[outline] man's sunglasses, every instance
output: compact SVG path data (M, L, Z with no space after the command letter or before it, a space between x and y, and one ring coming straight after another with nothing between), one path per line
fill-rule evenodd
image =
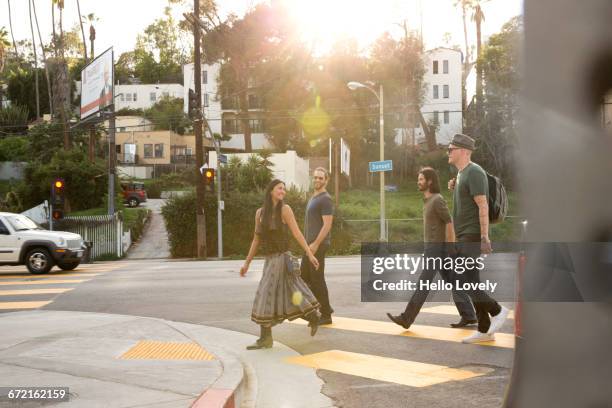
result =
M452 151L461 149L462 148L458 148L454 147L455 148L450 147L448 148L447 149L447 154L451 154L452 152Z

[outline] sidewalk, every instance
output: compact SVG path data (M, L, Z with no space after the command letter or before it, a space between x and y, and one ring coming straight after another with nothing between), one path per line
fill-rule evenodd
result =
M151 209L151 213L149 221L138 242L134 243L128 252L127 259L162 259L170 257L167 232L162 214L161 213L161 208L164 204L165 200L159 199L149 199L147 202L143 203L143 207Z
M319 393L323 384L312 369L285 363L285 358L299 354L277 342L272 349L246 352L245 346L255 341L255 336L216 328L143 317L92 313L37 310L0 315L0 386L37 387L70 387L70 401L56 404L63 407L151 407L160 408L183 407L230 408L247 407L299 407L320 408L333 406L333 401Z

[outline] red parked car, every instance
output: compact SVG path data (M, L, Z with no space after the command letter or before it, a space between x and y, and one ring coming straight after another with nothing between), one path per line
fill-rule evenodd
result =
M130 207L137 207L141 203L147 201L147 195L144 187L144 183L134 182L127 183L121 183L122 191L125 203Z

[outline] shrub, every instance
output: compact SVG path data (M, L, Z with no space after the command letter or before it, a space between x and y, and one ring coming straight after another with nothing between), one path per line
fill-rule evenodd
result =
M90 162L85 153L77 149L67 151L61 150L56 152L48 163L42 163L37 161L29 163L24 172L24 181L20 186L19 195L25 207L29 208L49 199L51 183L55 177L63 177L66 183L66 196L70 205L70 210L76 210L93 208L101 206L107 193L107 187L106 166L102 161Z

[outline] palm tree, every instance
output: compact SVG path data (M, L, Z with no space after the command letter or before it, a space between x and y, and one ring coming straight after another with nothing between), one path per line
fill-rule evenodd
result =
M94 43L96 35L96 32L93 23L100 20L93 14L95 13L90 13L86 16L81 17L86 19L90 25L90 30L89 28L90 34L89 38L90 40L90 53L92 61L95 57L94 48Z
M31 30L34 61L34 66L35 84L36 106L36 119L39 120L40 118L40 100L39 87L38 68L36 47L36 43L32 19L32 0L28 0L29 16Z
M39 23L37 17L35 1L32 1L32 9L34 14L35 22L37 29L39 40L40 45L44 63L45 77L46 77L49 105L49 112L52 118L54 114L52 90L49 72L48 66L48 62L44 44L41 35Z
M82 35L84 52L84 57L85 61L88 61L87 48L87 44L85 36L85 34L83 26L83 18L81 14L80 5L80 1L76 0L77 7L79 19L80 26Z
M477 44L476 66L477 72L476 92L477 102L479 106L482 104L483 91L482 70L482 65L479 60L481 53L482 44L481 29L481 23L485 20L485 16L480 5L479 1L477 0L476 4L473 7L472 21L474 21L476 26Z
M9 24L10 32L12 40L13 47L15 52L15 56L19 55L18 54L18 51L16 45L16 43L14 37L12 24L11 9L10 0L7 0L8 6L8 10Z
M6 59L7 52L6 51L11 44L8 39L8 33L4 27L0 28L0 73L3 71L5 59Z

